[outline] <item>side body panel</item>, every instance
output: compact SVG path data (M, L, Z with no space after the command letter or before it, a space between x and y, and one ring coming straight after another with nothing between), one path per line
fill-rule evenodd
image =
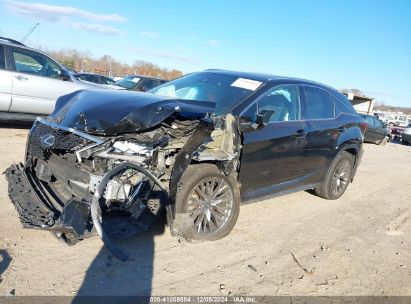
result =
M12 86L13 85L12 80L11 72L9 70L8 49L7 45L0 44L0 112L7 112L11 106Z
M351 115L342 114L333 120L327 120L307 121L307 146L305 152L305 156L304 169L307 176L306 183L319 183L323 181L326 174L336 155L345 147L349 145L355 145L360 147L362 143L362 135L358 125L361 121L361 119Z
M57 98L61 96L75 91L75 84L71 81L64 81L60 79L55 79L39 76L22 73L12 72L13 82L13 87L12 104L9 112L44 114L49 114L53 111Z
M9 48L8 58L10 62L11 77L13 82L12 101L9 112L41 114L50 114L54 108L55 102L59 96L67 94L76 90L76 86L72 80L67 81L60 78L55 78L44 76L40 76L39 67L46 72L53 69L50 65L63 70L61 66L44 54L35 51L13 46ZM43 66L40 66L33 58L41 59Z
M241 194L244 200L259 196L263 196L273 192L288 189L299 182L299 178L303 177L304 173L301 169L301 166L304 161L304 157L303 153L306 142L305 137L298 134L298 131L304 129L304 121L289 121L283 122L271 123L264 127L257 129L250 127L243 132L243 147L241 159L240 177L241 187Z
M11 72L3 69L0 69L0 111L5 112L9 111L9 109L11 105L12 93L12 89L13 85Z
M241 192L242 200L250 202L262 197L270 197L308 189L318 186L324 179L326 174L336 155L344 149L357 155L355 166L355 170L361 158L362 150L363 135L359 126L364 120L357 114L348 101L342 101L348 104L342 107L338 104L339 110L335 109L335 117L330 119L305 119L306 104L304 98L302 98L302 122L295 122L287 128L282 128L281 123L276 126L266 126L260 129L254 130L250 128L243 130L243 147L240 172ZM342 102L334 100L339 93L320 85L320 89L327 91L332 97L333 102ZM243 104L240 108L243 112L247 107ZM306 83L294 83L302 86ZM310 83L309 86L317 86Z

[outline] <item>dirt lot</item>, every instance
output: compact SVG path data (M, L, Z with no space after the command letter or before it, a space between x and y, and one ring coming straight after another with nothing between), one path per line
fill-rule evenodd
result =
M3 177L0 181L0 295L74 295L79 294L134 295L138 294L173 295L411 295L411 147L394 144L384 146L366 145L364 157L354 182L343 197L337 201L327 201L303 192L264 201L242 207L237 225L229 236L219 241L208 243L178 243L160 223L152 232L118 243L130 256L129 262L122 263L112 256L103 247L99 238L92 238L72 247L68 247L52 237L48 232L22 229L16 213L7 195L7 184ZM3 172L9 163L23 160L27 129L4 129L0 130L0 168Z

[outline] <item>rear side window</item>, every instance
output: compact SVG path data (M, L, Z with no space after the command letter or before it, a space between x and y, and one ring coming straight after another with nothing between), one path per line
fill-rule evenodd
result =
M5 59L4 46L2 45L0 45L0 69L5 69Z
M330 94L326 91L322 89L314 87L308 86L303 86L303 92L305 99L305 117L307 120L322 119L331 119L335 117L335 107L334 102Z

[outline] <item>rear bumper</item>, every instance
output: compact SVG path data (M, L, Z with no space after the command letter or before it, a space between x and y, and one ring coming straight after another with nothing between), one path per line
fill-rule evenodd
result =
M37 180L33 172L27 167L24 167L21 163L12 165L4 172L8 181L8 190L10 198L19 215L19 218L24 228L30 228L47 230L57 232L55 233L69 235L72 243L72 239L82 239L87 231L86 229L89 223L90 214L90 206L87 202L72 200L67 203L62 210L56 209L48 199L44 189Z

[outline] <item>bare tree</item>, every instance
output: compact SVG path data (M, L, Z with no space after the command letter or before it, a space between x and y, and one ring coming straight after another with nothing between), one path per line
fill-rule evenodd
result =
M113 77L114 76L119 76L121 77L132 74L136 74L161 78L169 80L174 79L183 75L183 73L176 69L171 69L164 68L150 62L140 60L136 60L131 66L121 62L109 55L105 55L100 58L94 58L90 51L81 51L74 49L49 50L43 48L44 51L61 63L71 69L78 71L91 72Z

